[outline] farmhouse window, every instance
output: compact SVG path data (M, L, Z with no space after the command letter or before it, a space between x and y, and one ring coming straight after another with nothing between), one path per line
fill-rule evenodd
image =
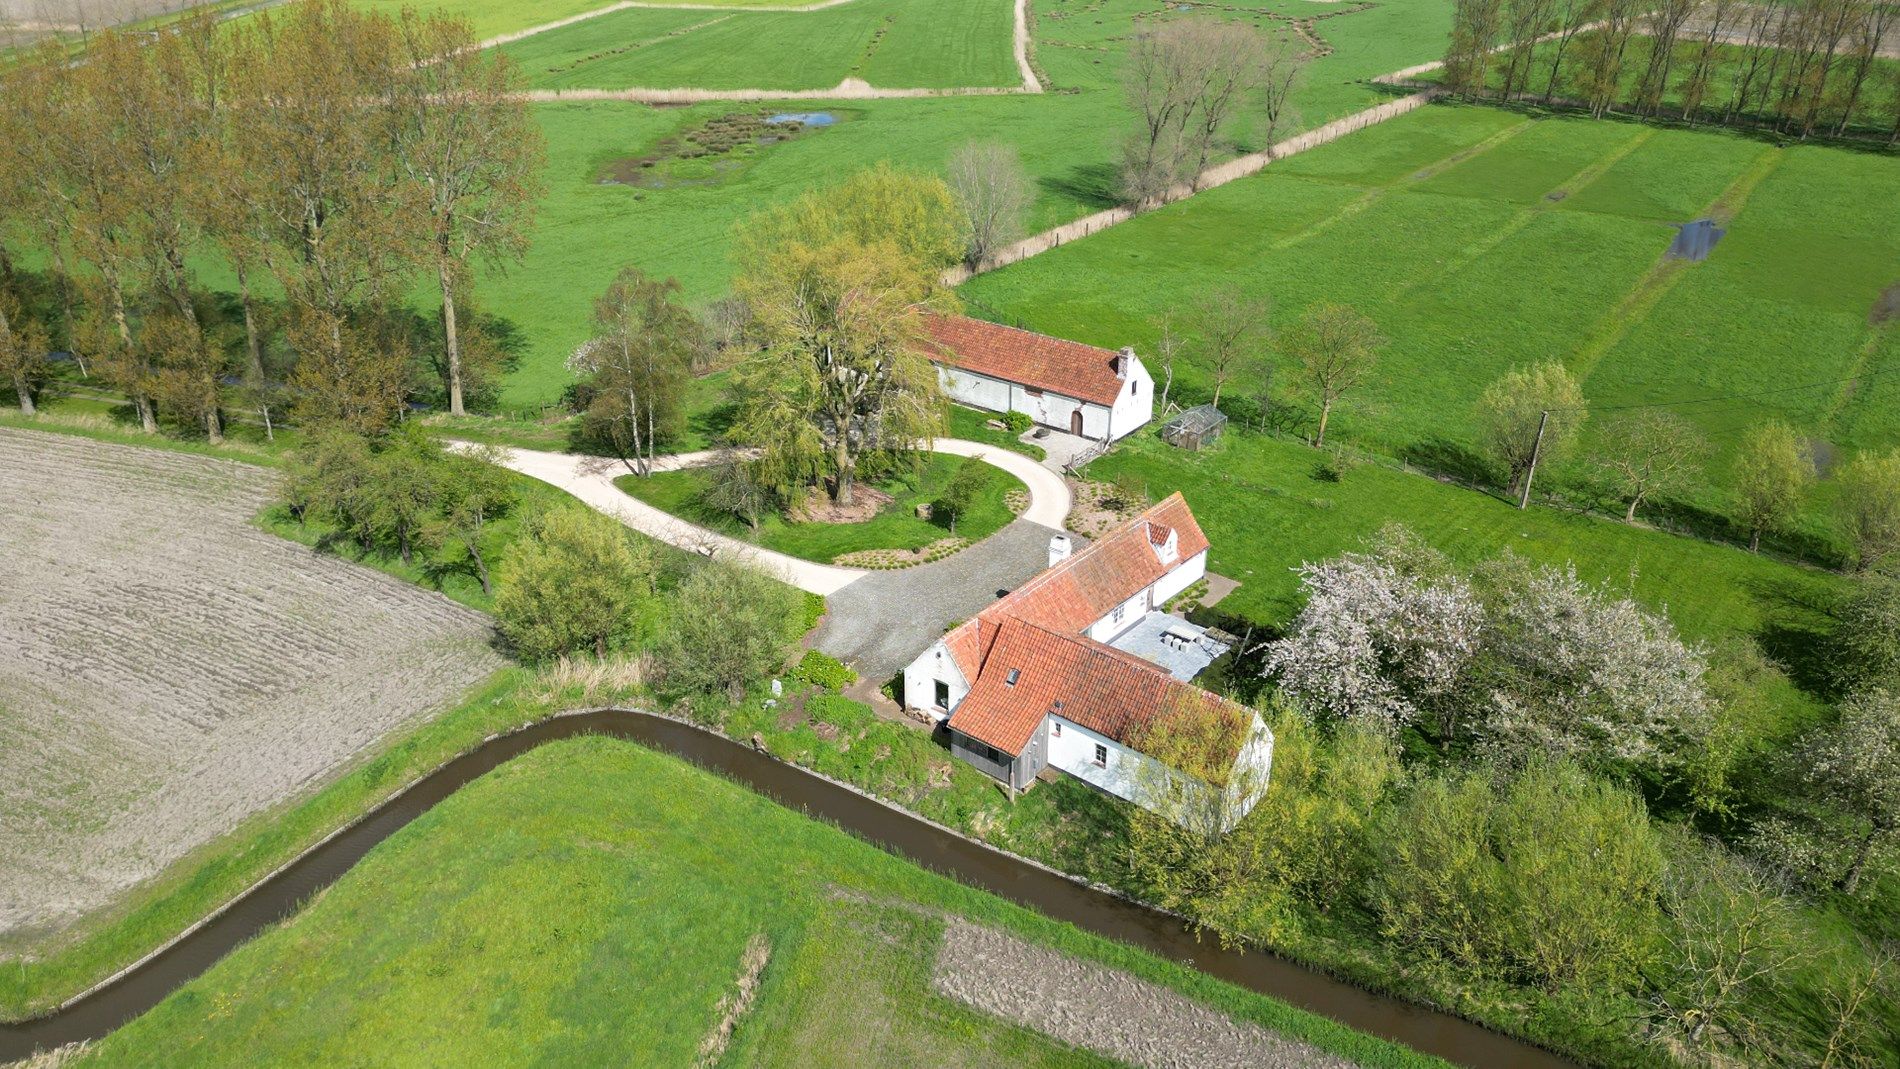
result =
M935 703L938 708L947 709L949 702L949 684L942 680L935 680Z
M1063 727L1061 721L1052 721L1052 734L1056 737L1061 737L1063 732Z
M1115 607L1112 613L1112 622L1117 623L1121 622L1125 615L1126 605L1122 604Z
M1106 767L1108 756L1108 751L1105 744L1097 743L1094 747L1094 764L1099 767Z

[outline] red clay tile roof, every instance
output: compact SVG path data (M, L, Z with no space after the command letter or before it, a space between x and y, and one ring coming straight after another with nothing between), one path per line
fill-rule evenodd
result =
M1021 620L1004 621L979 678L952 716L952 726L959 732L1011 754L1020 754L1050 712L1125 745L1158 715L1174 711L1201 709L1213 711L1241 708L1227 699L1175 679L1159 666L1081 635L1058 633ZM1007 682L1010 670L1019 672L1015 685Z
M1204 705L1239 708L1226 700L1178 681L1158 666L1088 638L1081 632L1177 565L1208 549L1208 540L1178 492L1032 579L946 635L945 641L972 688L950 719L955 730L1015 755L1019 753L1057 701L1062 717L1123 743L1131 730L1164 710ZM1162 563L1158 551L1171 530L1177 538L1176 560ZM1011 668L1021 670L1015 686L1006 682Z
M977 373L1111 407L1127 383L1114 373L1118 352L962 316L931 314L926 316L927 350L932 359Z

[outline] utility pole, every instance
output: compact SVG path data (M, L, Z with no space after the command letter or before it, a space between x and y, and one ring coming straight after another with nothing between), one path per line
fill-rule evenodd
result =
M1549 410L1542 410L1530 460L1530 465L1525 474L1518 506L1520 510L1527 509L1530 498L1535 473L1541 453L1541 448L1548 420Z

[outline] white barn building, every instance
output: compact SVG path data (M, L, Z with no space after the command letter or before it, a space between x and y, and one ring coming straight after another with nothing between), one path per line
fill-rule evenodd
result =
M1110 350L961 316L931 314L925 323L929 350L945 394L958 403L994 412L1022 412L1036 423L1098 441L1112 443L1151 421L1154 405L1154 381L1132 349Z
M947 724L952 752L1018 791L1027 788L1046 767L1065 772L1119 797L1160 809L1155 792L1166 791L1169 815L1179 812L1182 790L1206 801L1214 831L1228 831L1264 793L1271 766L1273 736L1255 711L1192 685L1191 679L1228 648L1194 625L1160 610L1168 601L1204 576L1209 542L1179 493L1072 554L1066 535L1052 539L1050 567L930 645L903 671L905 704ZM1148 727L1172 713L1219 717L1227 742L1214 760L1217 784L1211 785L1169 768L1139 749Z

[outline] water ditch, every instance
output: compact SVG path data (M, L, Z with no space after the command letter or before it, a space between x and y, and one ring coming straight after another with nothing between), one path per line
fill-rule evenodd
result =
M246 940L298 911L303 903L351 869L370 849L469 782L513 758L546 743L586 734L623 738L692 762L930 869L1105 937L1138 947L1213 976L1456 1063L1486 1069L1574 1069L1573 1062L1460 1018L1370 992L1267 953L1230 951L1200 940L1183 921L993 849L720 735L653 714L619 710L601 710L556 717L492 740L441 767L269 877L174 943L43 1017L0 1025L0 1063L25 1058L34 1051L100 1037L149 1009Z

